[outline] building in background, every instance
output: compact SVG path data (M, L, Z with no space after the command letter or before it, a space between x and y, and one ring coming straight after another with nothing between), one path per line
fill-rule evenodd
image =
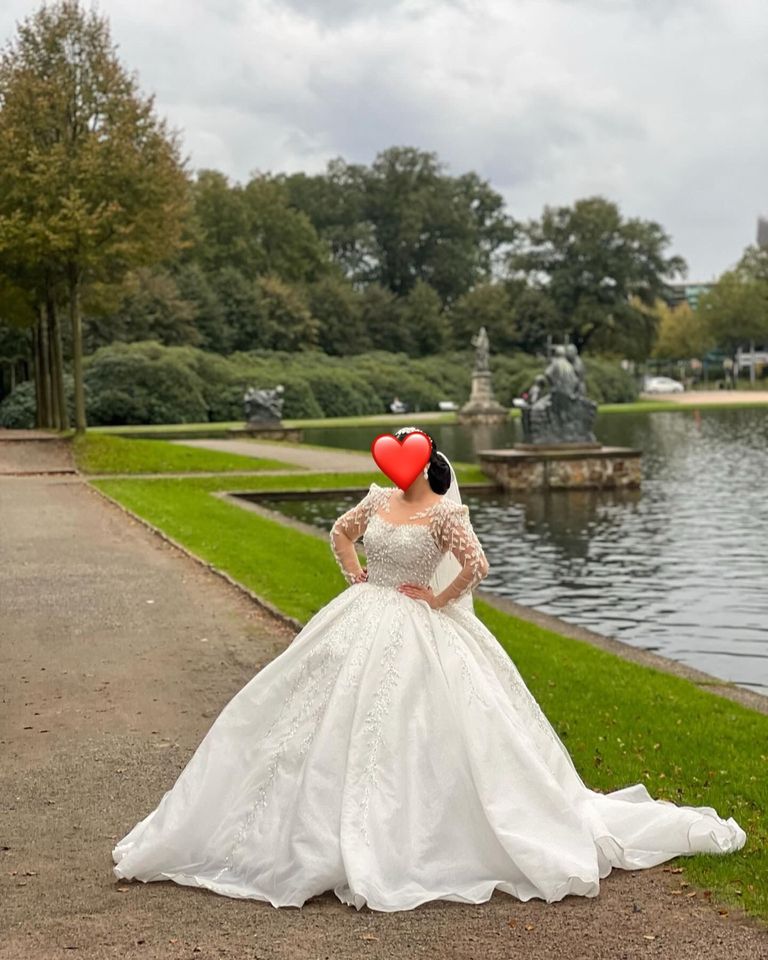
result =
M698 305L700 297L711 290L714 285L715 281L709 282L680 282L667 284L668 291L664 299L670 307L675 307L687 301L690 307L695 310Z
M757 224L756 241L758 246L763 247L768 247L768 218L762 216L758 218Z

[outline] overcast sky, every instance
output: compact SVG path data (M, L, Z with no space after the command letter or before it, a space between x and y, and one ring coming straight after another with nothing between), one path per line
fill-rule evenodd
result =
M108 16L124 62L138 73L143 90L156 93L159 111L181 130L192 168L214 167L242 180L255 171L321 171L332 156L369 164L378 151L392 145L411 145L437 152L453 174L475 169L505 195L511 213L520 219L538 215L545 204L568 204L583 196L601 194L618 202L625 214L659 220L673 237L673 251L688 259L690 280L709 280L737 260L745 245L754 242L757 214L768 213L768 5L765 0L347 0L104 0L97 7ZM0 36L10 38L17 22L39 6L28 0L1 0Z

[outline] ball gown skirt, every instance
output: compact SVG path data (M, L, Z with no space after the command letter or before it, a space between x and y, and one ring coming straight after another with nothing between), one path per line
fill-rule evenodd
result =
M476 904L488 900L496 888L522 900L557 901L570 894L594 897L610 869L640 870L683 854L732 852L745 845L745 833L732 817L724 821L713 808L681 806L652 798L641 783L605 794L589 789L579 776L566 749L497 640L471 611L453 602L438 610L398 592L396 584L419 576L441 555L428 526L394 526L369 516L365 540L370 582L351 584L308 621L285 651L259 672L225 707L179 777L154 810L113 848L116 877L146 881L170 880L232 897L265 900L275 906L301 906L308 898L332 890L343 903L383 911L407 910L435 898Z

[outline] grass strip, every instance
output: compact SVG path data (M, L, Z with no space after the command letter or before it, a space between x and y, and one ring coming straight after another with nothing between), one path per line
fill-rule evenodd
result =
M78 468L85 473L96 474L215 472L274 470L300 470L298 466L267 458L259 458L179 445L161 440L126 439L88 431L85 435L75 436L72 443L73 451Z

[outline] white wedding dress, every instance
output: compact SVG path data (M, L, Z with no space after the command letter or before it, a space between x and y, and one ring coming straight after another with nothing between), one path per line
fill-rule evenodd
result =
M488 569L483 552L470 524L467 507L444 499L402 525L387 518L391 490L374 484L363 500L337 520L331 536L334 552L351 580L349 559L338 546L363 535L369 581L351 584L306 623L286 650L258 673L223 710L170 791L113 849L116 876L147 881L170 880L234 897L264 900L276 906L300 906L309 898L332 889L343 903L383 911L407 910L435 898L472 903L487 901L496 888L524 901L536 897L551 902L572 894L594 897L611 868L643 869L682 854L732 852L744 846L746 835L733 818L721 819L714 809L687 807L652 799L641 783L605 795L586 788L562 743L501 646L471 610L454 601L437 610L394 589L405 581L426 585L444 553L450 550L462 566L455 599L471 590Z

